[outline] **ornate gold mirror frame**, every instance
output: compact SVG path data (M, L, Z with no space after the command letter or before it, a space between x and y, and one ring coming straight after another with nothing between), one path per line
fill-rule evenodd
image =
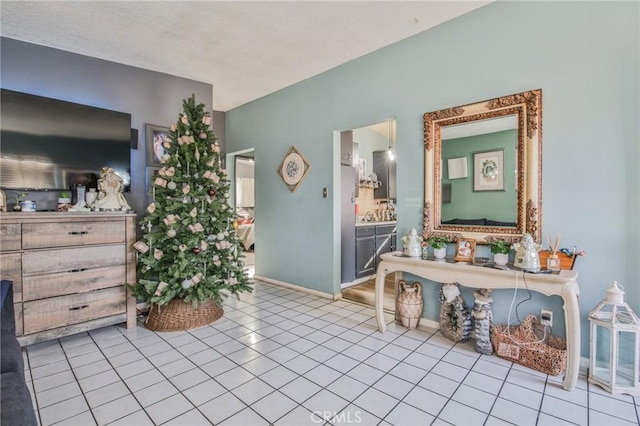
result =
M430 112L424 114L425 176L425 198L423 228L423 235L425 239L433 235L446 235L453 238L472 238L481 243L496 239L519 240L523 234L530 233L537 242L541 242L542 192L542 90L538 89L476 103ZM517 195L515 226L500 226L443 224L441 215L442 201L442 144L441 133L444 127L493 119L508 116L515 116L517 123L516 173L515 188Z

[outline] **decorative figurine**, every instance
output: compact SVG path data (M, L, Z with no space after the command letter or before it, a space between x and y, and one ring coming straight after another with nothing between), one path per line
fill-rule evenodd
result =
M444 283L441 289L439 297L441 305L440 318L441 333L446 337L454 342L465 341L469 339L472 328L471 314L465 304L458 286L456 283Z
M529 271L539 271L540 267L539 252L541 248L540 244L535 243L532 236L529 234L524 234L521 242L513 244L516 254L514 262L514 267Z
M475 347L476 351L480 353L489 355L493 353L493 349L491 339L491 328L493 324L492 305L493 300L491 296L491 289L479 289L474 292L474 306L472 314L474 321L476 342Z
M99 193L94 205L96 210L112 210L125 211L131 209L123 194L122 194L124 183L121 177L116 174L112 168L102 167L101 177L98 181L98 187Z
M419 236L415 228L410 229L410 234L402 237L403 245L403 252L407 255L413 257L422 257L422 246L421 248L422 241L422 237Z

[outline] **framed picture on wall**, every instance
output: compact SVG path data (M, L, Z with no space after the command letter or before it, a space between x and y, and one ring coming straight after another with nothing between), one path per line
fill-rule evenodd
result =
M145 126L146 146L147 152L147 165L159 165L161 164L160 160L166 152L164 142L170 140L169 133L169 128L146 123Z
M504 149L473 153L474 163L474 174L473 191L505 191L504 176Z

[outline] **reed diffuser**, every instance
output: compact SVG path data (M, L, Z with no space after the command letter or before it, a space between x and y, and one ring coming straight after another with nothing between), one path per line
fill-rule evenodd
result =
M552 253L548 256L547 263L547 268L553 272L559 272L561 269L560 260L557 254L560 242L560 235L556 234L555 244L551 244L551 237L547 235L547 239L549 244L549 248Z

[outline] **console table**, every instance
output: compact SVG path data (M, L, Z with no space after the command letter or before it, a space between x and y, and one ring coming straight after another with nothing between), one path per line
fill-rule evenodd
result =
M459 263L450 263L407 257L397 252L383 254L376 273L375 290L375 309L379 332L385 332L386 326L383 315L383 300L385 276L390 273L397 272L407 272L435 282L444 283L456 282L463 286L471 288L502 289L514 289L516 285L524 287L523 276L525 272L513 270L505 270ZM580 323L578 275L575 270L562 270L559 275L551 274L534 274L526 273L526 283L528 289L547 295L558 295L564 300L567 350L567 368L563 383L564 389L571 390L575 387L578 378L580 361Z

